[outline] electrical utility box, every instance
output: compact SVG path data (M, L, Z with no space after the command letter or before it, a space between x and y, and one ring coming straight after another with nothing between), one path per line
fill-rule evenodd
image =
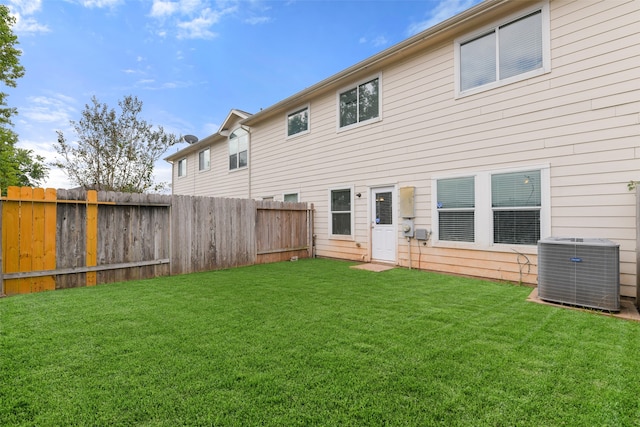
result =
M420 241L427 241L429 237L429 234L427 229L415 229L415 238Z
M413 237L414 235L414 223L413 219L404 219L402 223L402 231L403 237Z
M415 218L415 187L401 187L399 190L399 209L400 217L405 218Z

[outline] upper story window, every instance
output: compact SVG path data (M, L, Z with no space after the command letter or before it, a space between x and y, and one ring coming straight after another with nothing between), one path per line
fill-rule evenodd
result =
M248 163L248 148L249 136L248 132L241 128L239 128L229 135L229 169L233 170L246 167Z
M462 95L496 87L538 75L550 71L550 59L549 24L548 3L514 17L498 25L460 40L456 41L456 65L457 72L456 95Z
M305 105L305 107L288 114L287 117L287 136L290 137L296 135L307 133L309 132L309 107Z
M203 171L211 169L210 168L210 148L206 148L205 150L200 151L198 155L199 165L199 171Z
M339 128L343 128L366 122L375 121L379 120L380 116L380 76L365 81L352 87L342 91L338 94L339 114Z
M286 202L299 202L299 193L284 193L283 196L283 201Z
M178 161L178 177L182 177L187 175L187 160L188 159L184 158Z

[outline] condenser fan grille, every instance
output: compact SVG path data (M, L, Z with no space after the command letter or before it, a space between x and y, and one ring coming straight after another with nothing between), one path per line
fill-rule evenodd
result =
M541 299L554 302L569 304L612 311L619 311L620 307L619 264L619 245L606 239L560 238L551 237L538 241L538 294Z

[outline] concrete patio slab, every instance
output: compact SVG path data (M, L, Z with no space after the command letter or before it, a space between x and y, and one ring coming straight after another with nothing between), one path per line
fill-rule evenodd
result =
M569 309L587 311L607 316L640 322L640 314L635 306L633 301L621 299L620 304L620 312L616 313L594 309L585 308L569 305L550 302L540 299L538 295L538 289L534 288L527 300L532 302Z
M364 263L366 264L361 264L349 267L355 269L366 270L366 271L379 272L385 271L395 268L393 267L395 266L391 265L372 263Z

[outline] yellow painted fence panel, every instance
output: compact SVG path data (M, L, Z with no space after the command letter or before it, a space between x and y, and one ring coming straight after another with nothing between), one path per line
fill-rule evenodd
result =
M18 273L25 273L46 270L56 270L56 191L52 189L47 189L24 187L8 187L7 192L7 197L2 200L2 266L3 274ZM53 276L40 276L41 277L5 279L3 292L7 295L11 295L29 293L55 289L55 280Z

